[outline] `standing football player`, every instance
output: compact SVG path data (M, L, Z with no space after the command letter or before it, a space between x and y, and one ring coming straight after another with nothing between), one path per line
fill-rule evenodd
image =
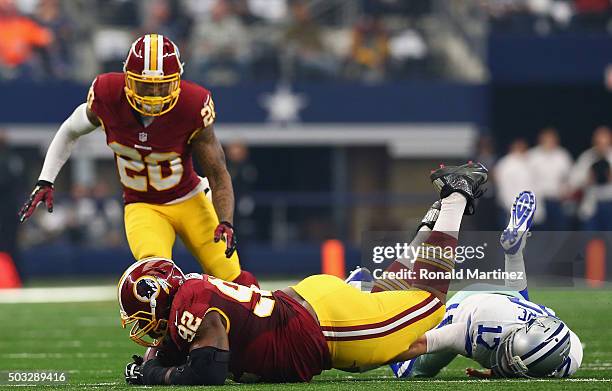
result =
M99 127L105 132L107 144L114 151L119 178L123 186L125 231L131 251L137 260L152 257L170 258L177 233L206 272L217 277L249 286L257 281L249 272L241 271L236 250L236 238L233 226L234 196L230 176L226 167L224 152L214 132L215 108L210 92L201 86L181 79L183 68L177 46L167 37L157 34L147 34L137 39L130 48L122 73L108 73L99 75L93 82L87 97L87 102L80 105L60 127L49 147L39 179L29 199L18 214L22 222L29 218L40 203L44 203L50 213L53 209L54 181L68 158L77 139ZM212 202L205 197L206 181L195 173L192 154L196 156L205 172L212 191Z

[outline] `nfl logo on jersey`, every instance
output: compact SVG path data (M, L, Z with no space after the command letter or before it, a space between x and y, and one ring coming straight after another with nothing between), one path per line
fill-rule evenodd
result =
M144 132L140 132L139 135L139 141L142 142L146 142L148 139L148 133Z

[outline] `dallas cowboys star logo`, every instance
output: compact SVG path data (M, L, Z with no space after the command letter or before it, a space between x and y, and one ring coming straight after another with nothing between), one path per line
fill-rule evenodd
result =
M268 121L285 125L299 121L299 111L307 106L307 99L304 94L299 94L291 92L291 87L287 84L279 84L276 89L272 94L264 94L260 100L262 106L268 110Z

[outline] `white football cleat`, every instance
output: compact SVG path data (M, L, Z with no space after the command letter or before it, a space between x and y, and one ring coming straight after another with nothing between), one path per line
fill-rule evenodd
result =
M396 378L408 378L412 376L412 370L416 359L409 360L395 363L389 365L394 374Z
M345 280L345 284L346 283L350 285L359 290L366 292L370 292L373 288L374 282L371 273L367 268L363 267L358 267L354 270L353 270Z
M530 235L529 231L532 226L536 208L536 198L534 193L530 191L523 191L516 197L511 210L510 219L508 225L501 235L500 239L500 243L506 254L515 254L525 246L526 238Z

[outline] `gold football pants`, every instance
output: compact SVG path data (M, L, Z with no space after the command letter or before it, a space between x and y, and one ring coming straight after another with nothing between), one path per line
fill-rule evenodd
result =
M160 257L172 259L172 250L177 233L191 253L201 265L204 272L219 278L230 281L234 279L241 273L237 251L228 260L225 255L226 243L222 241L215 243L213 239L215 229L219 222L212 202L206 197L203 191L195 196L180 203L169 205L159 205L144 203L134 203L126 205L124 217L127 240L134 257L138 260L149 257Z
M429 292L420 290L390 291L375 293L363 293L336 277L327 275L316 275L307 278L292 288L312 306L317 316L330 351L334 368L352 371L362 371L392 362L397 356L406 351L413 342L427 331L435 327L442 321L445 310L445 306Z

